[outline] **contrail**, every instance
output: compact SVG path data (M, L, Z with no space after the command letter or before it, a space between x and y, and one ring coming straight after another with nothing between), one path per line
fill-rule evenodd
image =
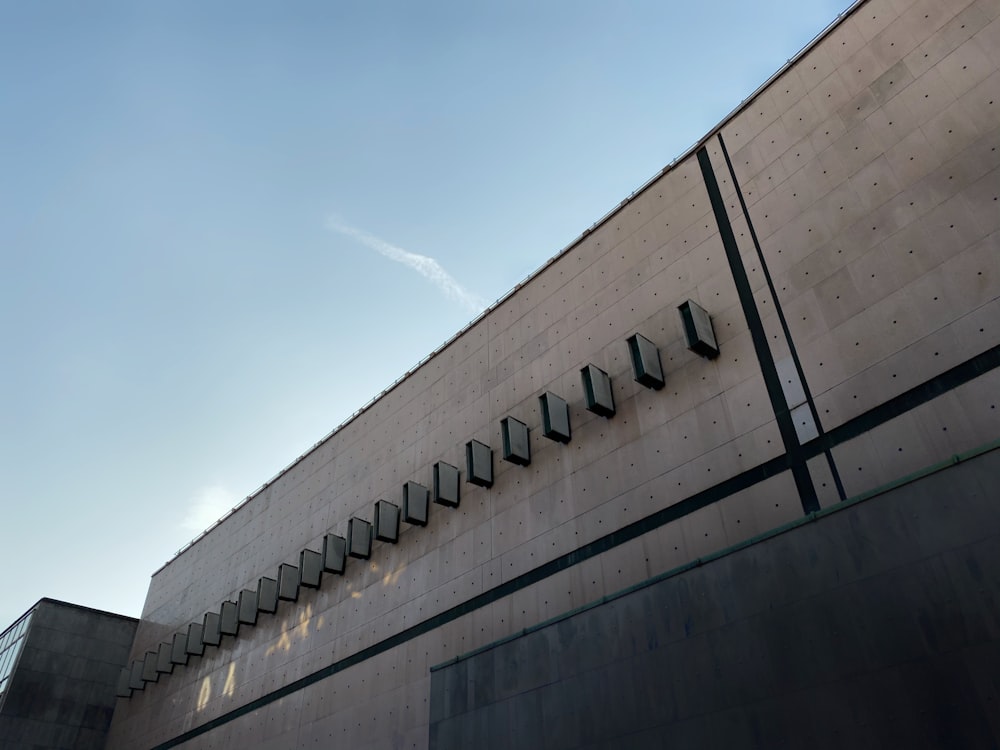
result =
M455 279L433 258L404 250L362 230L350 226L332 218L327 221L327 226L332 230L352 238L389 259L410 268L423 276L440 289L446 297L462 304L466 309L475 314L479 313L488 306L486 300L468 291Z

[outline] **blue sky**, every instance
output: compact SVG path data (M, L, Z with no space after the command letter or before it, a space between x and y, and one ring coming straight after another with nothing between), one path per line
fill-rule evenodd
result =
M190 539L321 438L696 141L845 8L848 0L771 0L705 3L635 2L306 2L34 3L0 0L0 511L0 566L7 571L0 604L0 630L43 595L138 616L151 574Z

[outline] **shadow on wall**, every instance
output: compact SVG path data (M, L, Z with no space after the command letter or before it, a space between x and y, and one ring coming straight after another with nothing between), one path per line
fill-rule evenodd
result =
M997 676L1000 672L1000 579L1000 521L994 482L1000 470L1000 450L993 450L878 496L846 505L751 545L663 578L518 637L432 669L430 748L501 747L536 748L598 746L642 748L681 747L997 747L1000 736L996 710Z

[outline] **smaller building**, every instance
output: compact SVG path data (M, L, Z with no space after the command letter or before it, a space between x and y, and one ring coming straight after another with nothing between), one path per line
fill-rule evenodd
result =
M38 748L97 750L103 748L114 708L118 678L126 662L138 623L136 619L55 600L43 598L0 635L0 746L6 750L34 750Z

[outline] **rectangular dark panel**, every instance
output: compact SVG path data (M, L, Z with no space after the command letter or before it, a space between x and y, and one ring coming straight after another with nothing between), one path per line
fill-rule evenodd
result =
M402 492L403 496L402 503L403 520L411 525L426 526L428 521L429 503L429 492L427 488L416 482L409 481L404 483Z
M240 624L245 625L257 625L257 592L249 589L243 589L240 593L240 597L238 603Z
M526 424L512 417L507 417L501 420L501 426L503 453L503 459L520 466L526 466L530 464L530 451L529 430Z
M121 669L116 687L116 697L127 698L131 697L132 691L130 686L131 668L126 666Z
M309 588L319 588L321 581L323 565L322 553L309 549L305 549L300 552L299 570L300 574L300 578L299 582L301 586Z
M287 601L297 601L299 590L299 572L297 567L289 564L281 564L279 567L278 580L278 598Z
M550 392L546 392L539 397L543 418L543 436L561 443L568 443L571 438L569 411L568 404L560 397Z
M173 670L173 664L171 661L171 643L164 642L160 644L157 654L156 665L156 671L160 673L171 673Z
M339 574L343 574L346 567L346 560L347 544L345 538L334 534L328 534L324 536L323 551L323 567L324 571Z
M443 462L438 462L433 465L433 480L434 502L449 507L458 507L460 503L460 473L458 468Z
M371 554L372 540L372 527L370 523L362 519L352 517L349 521L347 542L348 554L352 557L363 559L369 559Z
M147 651L144 658L141 676L145 682L157 682L159 674L156 669L158 656L158 652Z
M665 383L658 349L654 343L637 333L627 340L631 358L635 380L644 386L657 390L662 389Z
M188 655L186 648L187 636L183 633L175 633L172 642L170 659L173 664L187 664L188 660Z
M610 377L606 372L592 364L588 364L581 371L587 405L588 410L600 416L609 418L615 415L615 408Z
M268 577L259 578L257 594L257 603L258 611L268 613L275 613L277 609L278 595L278 590L277 581Z
M229 600L222 602L220 613L220 632L224 635L237 636L239 629L239 618L238 603Z
M395 543L398 541L400 521L400 508L397 506L384 500L379 500L375 506L375 538L380 541Z
M209 612L204 615L202 639L203 643L207 645L218 646L221 642L221 619L218 612Z
M719 351L710 316L707 312L695 302L688 300L678 307L681 315L689 350L711 360L719 355Z
M202 655L204 652L204 644L202 639L203 631L203 627L202 623L189 623L185 649L187 654L192 655Z
M135 660L131 663L129 681L129 687L134 690L143 690L145 686L145 682L142 677L143 671L143 660Z
M487 488L491 487L493 483L492 450L489 446L476 440L472 440L466 444L467 473L467 483Z

